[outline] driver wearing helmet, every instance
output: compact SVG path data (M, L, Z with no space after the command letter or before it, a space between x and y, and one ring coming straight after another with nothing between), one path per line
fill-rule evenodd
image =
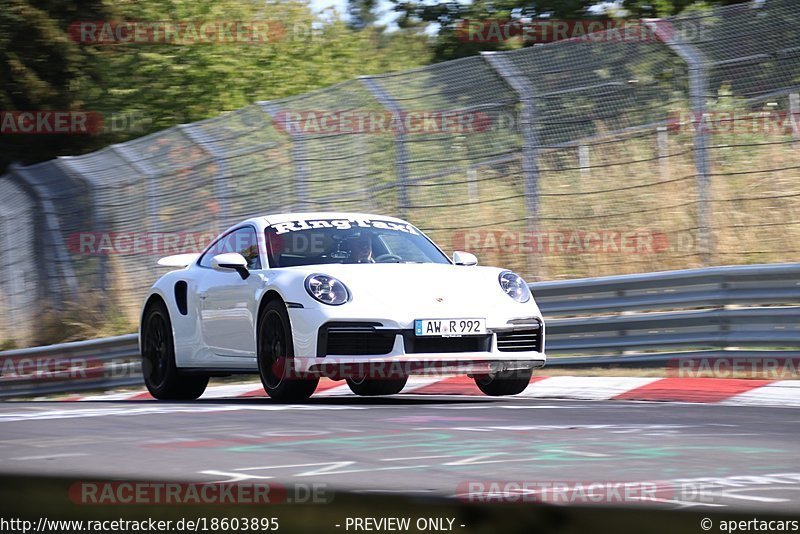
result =
M349 259L349 263L375 263L372 254L372 244L370 235L363 233L358 236L348 239L346 243L346 246L350 254Z

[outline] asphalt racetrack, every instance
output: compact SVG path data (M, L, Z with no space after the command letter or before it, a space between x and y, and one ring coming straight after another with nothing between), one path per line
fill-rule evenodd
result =
M672 403L562 401L481 397L404 395L384 398L341 397L312 399L303 405L278 404L266 398L222 399L181 403L145 401L89 402L8 402L0 404L0 472L4 474L43 474L81 479L96 477L123 479L319 483L331 488L368 492L402 492L481 499L472 493L476 482L601 483L612 481L658 481L659 488L672 487L642 505L675 508L796 512L800 491L800 415L796 409Z

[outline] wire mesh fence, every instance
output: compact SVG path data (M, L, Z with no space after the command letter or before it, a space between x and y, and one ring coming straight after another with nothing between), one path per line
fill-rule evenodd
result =
M649 30L632 37L609 31L589 39L574 39L452 61L410 71L361 78L311 93L253 105L206 121L184 125L83 156L67 157L28 167L13 166L0 181L0 246L4 263L0 283L0 338L27 343L41 336L42 316L99 309L135 324L142 295L162 271L154 264L160 256L201 250L215 234L245 217L274 212L336 210L386 213L408 218L446 249L476 252L482 263L512 267L530 280L607 275L709 265L797 261L800 232L800 100L800 5L791 0L771 0L643 23Z

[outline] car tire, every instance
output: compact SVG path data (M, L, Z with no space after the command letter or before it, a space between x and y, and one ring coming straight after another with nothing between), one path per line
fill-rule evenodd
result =
M294 352L290 321L285 305L281 301L273 300L266 304L261 313L258 322L257 343L258 365L260 378L265 391L272 399L291 402L307 400L315 391L320 377L308 378L286 377L286 369L290 368L287 361L294 358Z
M202 375L190 375L182 374L177 367L175 359L175 349L170 318L166 305L161 301L156 301L149 306L145 312L142 324L142 341L141 345L142 369L145 384L149 392L157 400L194 400L201 396L207 387L209 377Z
M520 393L526 389L530 382L532 375L532 370L523 370L505 371L491 375L475 375L474 380L478 388L485 394L491 396L498 396L515 395Z
M391 395L400 393L407 383L408 377L404 377L397 379L363 379L359 380L350 378L346 379L347 384L353 393L360 396L370 396Z

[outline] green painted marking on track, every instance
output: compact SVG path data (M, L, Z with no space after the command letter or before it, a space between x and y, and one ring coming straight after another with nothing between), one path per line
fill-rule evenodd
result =
M759 455L788 452L782 449L762 447L706 445L687 445L683 444L654 446L631 443L571 441L555 442L505 437L501 438L488 436L483 432L479 437L464 439L447 432L422 432L396 433L307 439L222 448L226 452L247 453L294 449L304 445L329 446L340 452L366 450L371 452L403 450L405 455L446 454L454 458L505 453L529 456L530 461L536 461L565 464L663 459L685 456L696 451L710 451L739 455ZM598 453L606 456L582 456L586 453ZM454 468L469 468L469 464L462 466L450 466Z

